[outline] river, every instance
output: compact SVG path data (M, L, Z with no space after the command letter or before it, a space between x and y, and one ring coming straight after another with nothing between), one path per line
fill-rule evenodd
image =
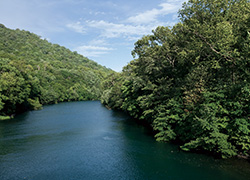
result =
M43 110L29 112L19 115L11 120L0 122L0 180L19 180L23 179L36 180L71 180L91 179L95 180L104 179L110 180L129 179L145 180L150 179L181 180L185 179L196 180L206 179L217 180L243 180L250 179L250 163L244 160L235 159L225 160L219 160L209 156L198 154L181 152L176 145L157 142L155 140L147 129L135 123L132 118L123 113L106 109L99 101L88 101L84 102L76 102L62 103L54 105L45 106Z

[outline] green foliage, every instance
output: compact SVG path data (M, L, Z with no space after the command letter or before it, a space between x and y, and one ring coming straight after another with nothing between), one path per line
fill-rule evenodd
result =
M0 116L0 121L3 120L8 120L12 118L9 116Z
M188 151L205 151L226 158L240 154L250 156L250 74L249 70L250 64L250 2L246 0L191 0L183 4L183 8L179 12L180 22L172 27L159 27L152 31L152 35L145 36L136 42L132 54L136 59L130 62L114 80L111 86L106 86L103 102L107 102L110 107L124 110L134 117L151 124L155 132L156 141L175 141L180 143L181 149Z
M42 109L42 105L40 103L38 98L37 98L34 100L29 98L27 101L30 107L30 109L37 110Z
M163 103L156 108L157 113L155 116L155 118L152 124L154 130L158 132L157 133L155 136L157 141L164 141L168 142L171 140L175 140L177 135L176 132L177 125L182 119L182 117L180 117L180 114L182 114L182 107L181 103L177 100L172 98L173 99L169 99L167 103Z
M121 85L123 80L123 76L119 77L119 74L112 74L104 81L103 81L102 85L105 90L104 91L101 98L101 102L105 105L109 107L111 107L115 109L119 109L122 105L122 100L121 95L122 91L121 90Z
M110 73L113 73L113 71L99 65L95 62L88 59L78 54L58 45L49 43L48 41L42 39L38 36L27 31L15 30L11 30L0 24L0 115L11 115L31 109L40 109L43 104L48 104L66 101L87 100L99 99L103 90L102 83Z

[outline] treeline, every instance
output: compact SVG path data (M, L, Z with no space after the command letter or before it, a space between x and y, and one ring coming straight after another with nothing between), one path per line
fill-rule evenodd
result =
M52 44L36 35L27 31L16 29L18 30L10 30L0 23L0 119L9 118L7 117L30 109L40 109L43 104L48 104L66 101L87 100L99 99L103 91L101 83L109 74L113 73L113 71L97 64L97 63L86 58L76 52L72 52L64 47L60 46L56 44Z
M180 22L171 28L167 27L159 27L150 35L145 36L136 42L132 53L135 59L128 64L119 75L113 75L105 83L105 90L101 102L114 109L122 109L141 121L152 125L157 141L174 142L179 143L182 150L189 151L202 151L220 157L226 158L238 155L249 156L250 152L250 31L250 0L191 0L183 4L183 8L179 12L179 18Z

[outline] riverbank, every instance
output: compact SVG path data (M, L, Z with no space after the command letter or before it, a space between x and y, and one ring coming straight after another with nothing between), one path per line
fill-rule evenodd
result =
M248 161L249 163L250 161L250 155L248 154L244 154L241 152L238 153L233 156L229 157L223 157L215 152L208 151L203 149L192 149L188 151L183 150L181 147L181 146L183 142L177 137L176 138L176 139L172 141L168 142L164 142L163 140L163 143L168 143L179 146L180 151L188 152L196 154L202 154L210 156L216 159L234 159L236 158ZM148 134L153 137L156 138L157 133L158 132L153 129L152 124L151 124L147 121L143 121L137 118L135 118L131 116L136 124L140 126L142 126L148 130L147 133ZM122 112L126 113L126 112L120 109L113 109L107 105L103 104L108 110L113 110Z
M13 116L0 116L0 121L9 120L13 118Z
M80 102L74 102L60 103L53 105L46 105L43 110L28 112L16 116L12 121L0 121L1 136L0 141L0 160L1 164L0 173L0 179L45 179L62 180L70 179L74 180L83 179L136 179L140 180L149 179L177 179L175 180L188 179L196 180L205 179L238 180L250 179L250 162L235 158L225 160L217 159L207 155L192 153L187 153L179 150L178 146L171 143L163 143L155 141L148 129L135 122L133 118L121 111L108 110L98 101L82 101Z

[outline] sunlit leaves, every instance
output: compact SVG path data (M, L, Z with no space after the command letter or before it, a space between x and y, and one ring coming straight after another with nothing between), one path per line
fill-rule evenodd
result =
M124 68L122 75L123 80L119 82L120 90L118 95L110 94L109 101L114 97L123 103L108 102L126 111L134 117L151 124L155 132L155 136L158 141L175 141L180 143L182 149L188 151L205 151L225 158L234 156L238 154L250 155L250 119L249 115L250 109L250 73L249 69L250 45L250 4L248 0L191 0L183 4L183 8L179 12L180 22L173 27L160 27L152 31L153 35L148 35L137 41L132 54L137 58Z
M0 111L1 109L0 115L10 115L22 112L31 109L40 109L42 104L48 104L66 101L85 100L91 100L100 98L103 90L102 86L102 82L108 74L113 73L113 71L99 65L95 62L88 59L78 54L58 45L52 44L36 35L32 33L25 31L7 29L2 25L0 25Z

